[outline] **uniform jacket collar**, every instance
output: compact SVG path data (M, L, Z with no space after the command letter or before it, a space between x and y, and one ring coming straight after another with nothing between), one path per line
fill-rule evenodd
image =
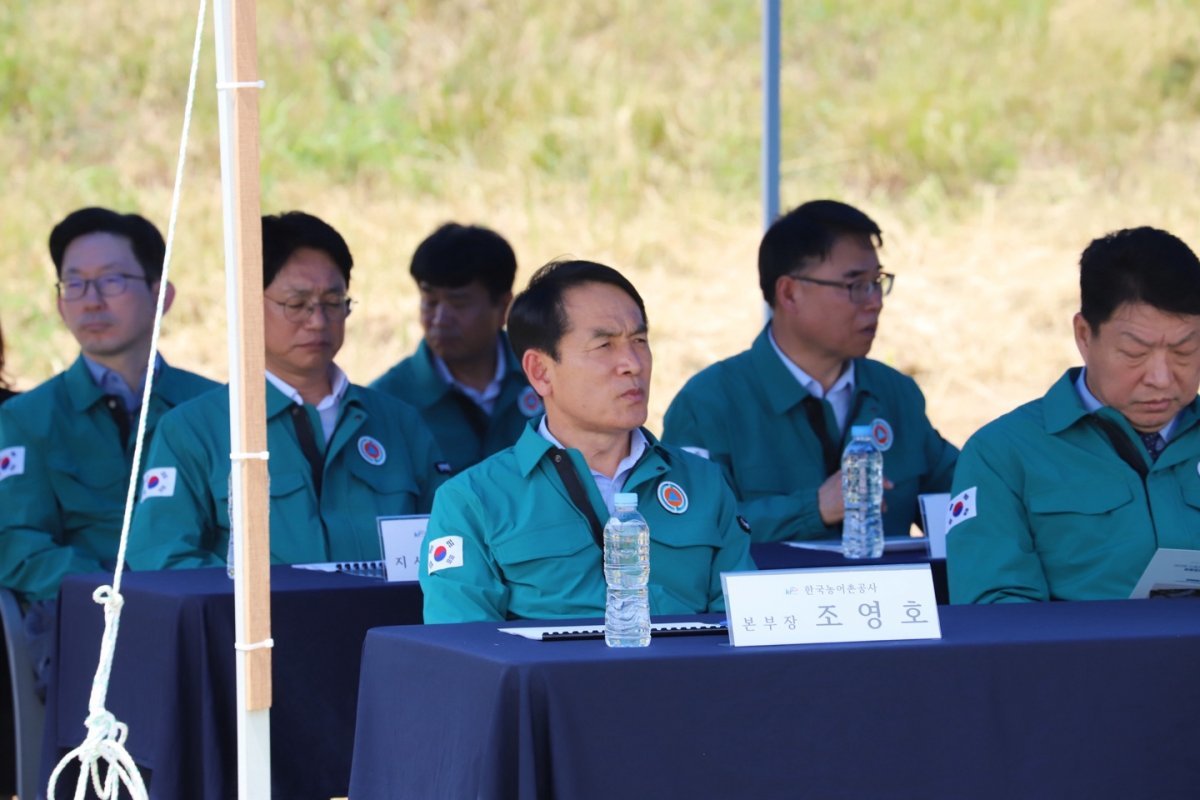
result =
M433 363L433 355L423 338L411 360L414 405L421 409L426 409L436 404L452 391L451 385L447 384L438 373ZM500 335L506 366L505 373L501 386L501 392L496 401L498 409L502 400L511 394L510 388L515 382L523 384L523 372L520 365L512 351L506 333L502 331Z
M756 338L751 347L750 356L755 371L765 386L768 404L773 412L782 415L801 403L811 395L796 379L782 362L772 345L768 336L769 322ZM854 359L855 377L854 398L851 402L850 415L847 419L847 429L852 424L855 411L870 410L875 407L868 400L876 395L872 388L873 378L870 359Z
M552 449L553 445L538 433L538 426L541 420L541 416L529 420L513 449L521 475L527 478ZM647 441L646 450L626 481L626 486L633 487L644 481L648 474L653 475L665 473L671 468L673 457L654 435L643 427L641 430ZM578 450L568 449L577 470L586 470L586 463ZM591 471L584 471L580 473L587 476Z
M1045 427L1049 434L1058 434L1090 415L1079 396L1075 385L1081 371L1081 367L1074 367L1067 370L1052 386L1047 392L1043 400ZM1196 398L1180 412L1172 440L1179 438L1200 419L1200 398ZM1134 431L1124 416L1108 406L1097 412L1112 419L1128 431L1129 435L1133 437Z
M95 384L82 353L64 374L65 385L73 408L76 412L82 412L104 399L104 392ZM195 395L195 389L184 385L178 378L179 371L169 366L165 361L160 361L161 366L156 373L152 390L152 400L159 399L169 407L174 407Z

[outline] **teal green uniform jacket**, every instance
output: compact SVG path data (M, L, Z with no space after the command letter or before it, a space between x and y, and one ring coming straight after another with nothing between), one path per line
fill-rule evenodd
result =
M402 402L367 388L351 385L343 397L334 434L324 449L323 484L318 501L310 466L300 447L290 412L293 402L268 382L266 390L267 440L269 450L271 557L272 563L299 563L380 559L377 517L428 512L445 466L418 414ZM228 554L230 475L229 395L227 386L176 410L162 420L150 451L129 542L128 562L135 570L223 565ZM165 468L175 473L158 487L173 483L170 493L147 491L147 482ZM305 405L318 443L324 442L315 408Z
M471 400L445 382L432 364L432 354L423 340L415 353L397 364L371 384L371 388L396 396L418 410L430 429L444 457L455 474L516 442L528 420L543 413L542 401L528 383L505 337L506 371L492 414L487 415Z
M68 370L0 406L0 453L9 452L9 464L15 464L11 450L20 449L24 461L22 474L0 470L0 585L13 589L30 601L55 598L61 580L66 574L110 570L115 564L132 466L136 425L125 442L101 392L81 356ZM219 385L198 375L163 365L155 379L147 411L147 442L166 411Z
M764 329L749 350L710 366L689 380L672 402L665 416L663 440L686 448L701 448L723 469L739 501L739 512L750 522L755 542L812 539L840 535L840 525L826 526L820 517L817 493L826 476L820 439L812 429L802 403L809 395L780 360ZM917 495L949 491L958 450L939 435L926 417L924 397L912 378L876 361L858 358L855 363L855 388L844 434L837 432L832 409L822 400L831 441L838 442L838 457L849 440L850 426L885 421L891 428L891 445L884 453L884 474L895 486L886 492L885 533L894 536L908 535L912 523L919 520Z
M515 445L448 481L437 495L424 542L419 577L424 594L424 621L430 623L529 618L602 617L606 593L601 550L594 540L586 516L572 504L551 459L552 445L538 434L532 421ZM722 611L725 607L719 573L755 569L749 554L749 538L737 520L735 502L718 469L696 457L659 443L646 433L650 445L629 476L623 491L636 492L650 531L650 608L653 615ZM427 572L431 541L452 536L463 539L458 566ZM584 460L577 450L568 451L600 521L609 516ZM677 485L688 500L683 513L669 513L657 496L666 481Z
M1197 400L1182 411L1170 442L1152 465L1142 442L1122 415L1108 407L1097 412L1119 424L1149 468L1145 481L1117 453L1081 403L1074 385L1080 370L1072 368L1040 399L1025 405L981 428L965 445L955 475L947 547L950 596L954 603L1054 600L1113 599L1127 598L1157 548L1200 549L1200 434ZM973 488L974 499L959 497Z

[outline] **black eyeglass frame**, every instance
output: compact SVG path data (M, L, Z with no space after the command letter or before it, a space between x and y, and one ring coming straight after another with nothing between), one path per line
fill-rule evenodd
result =
M144 281L150 287L154 282L145 276L125 273L107 273L94 278L72 278L65 281L59 280L55 285L59 297L66 301L74 301L82 299L87 296L90 285L95 285L98 294L102 297L113 297L121 295L127 290L130 280ZM67 290L70 285L82 286L78 293Z
M881 271L874 279L843 282L814 278L803 275L789 273L788 277L799 281L836 288L841 288L847 290L850 301L856 304L864 302L878 289L881 298L887 296L893 288L895 277L894 273Z

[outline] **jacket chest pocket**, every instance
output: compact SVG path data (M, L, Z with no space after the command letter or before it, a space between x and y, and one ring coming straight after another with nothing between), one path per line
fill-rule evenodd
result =
M1028 507L1035 536L1035 546L1038 551L1068 554L1091 561L1096 552L1107 548L1122 532L1122 527L1132 521L1125 518L1128 509L1134 501L1133 490L1123 482L1108 480L1096 480L1085 484L1063 485L1033 493L1029 496Z
M508 580L515 583L563 588L576 584L588 569L602 569L600 552L587 530L585 523L559 522L535 528L528 528L499 537L492 542L491 548L497 564Z
M284 519L276 520L275 515L283 509L297 508L296 497L307 488L305 476L297 472L283 472L269 476L269 489L272 518L271 524L272 528L281 523L288 524ZM220 478L214 478L209 484L214 500L216 518L220 529L230 530L232 512L231 473L227 473ZM314 512L306 501L298 506L303 509L292 522L298 521L303 522Z
M91 524L120 517L123 512L129 475L128 467L123 464L114 469L111 465L99 465L87 470L66 460L51 460L48 464L49 477L62 507L68 530L86 527Z
M352 458L345 463L354 488L346 500L357 503L364 502L373 506L380 516L416 513L420 491L412 476L405 471L382 465L372 465L358 458Z

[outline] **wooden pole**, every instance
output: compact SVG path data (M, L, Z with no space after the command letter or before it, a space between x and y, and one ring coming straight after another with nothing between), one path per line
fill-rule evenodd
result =
M234 452L257 453L267 451L265 399L265 359L262 278L258 89L252 88L234 89L234 157L236 173L234 192L238 228L236 268L241 310L237 332L242 352L239 364L230 366L239 372L241 394L242 441L234 443ZM241 532L237 556L242 567L237 574L246 581L246 603L241 612L245 625L243 643L264 642L270 638L270 561L268 463L262 459L247 459L242 462L240 486L244 499L237 529ZM234 83L257 83L256 32L255 6L253 0L235 0L232 27L234 47ZM247 688L244 706L249 710L265 709L271 706L271 649L265 648L247 652Z
M270 797L270 742L269 709L271 702L270 596L269 481L266 434L260 190L258 89L255 0L219 0L214 4L218 77L230 364L231 528L237 535L230 552L235 577L238 767L238 795L256 800Z

